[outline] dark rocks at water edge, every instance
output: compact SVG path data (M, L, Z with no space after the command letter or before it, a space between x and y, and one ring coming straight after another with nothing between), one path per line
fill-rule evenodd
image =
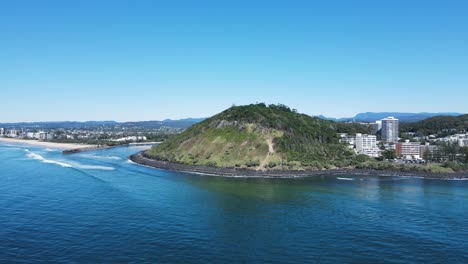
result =
M158 160L147 156L144 152L140 152L130 156L129 159L134 162L143 165L159 169L192 173L231 177L239 176L262 177L298 177L321 176L358 175L385 176L399 176L418 177L444 179L468 179L468 172L446 173L435 173L415 171L411 171L385 170L359 169L339 169L317 170L305 170L301 171L287 170L267 170L263 171L240 168L222 168L209 166L181 164Z
M61 153L66 154L71 154L84 152L98 150L106 149L116 147L114 146L90 146L86 147L78 148L65 150Z

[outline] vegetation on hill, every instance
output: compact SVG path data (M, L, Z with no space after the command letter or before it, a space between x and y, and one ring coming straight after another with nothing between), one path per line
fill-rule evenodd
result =
M367 156L357 155L339 142L338 133L367 133L369 128L354 124L339 123L297 113L297 111L284 105L266 105L262 103L243 106L234 106L221 113L194 125L185 131L148 150L145 154L156 159L178 163L196 165L205 165L221 167L236 167L260 170L278 170L287 169L291 170L318 169L353 166L367 160Z
M442 116L432 117L421 121L410 123L400 123L400 132L414 132L418 134L426 135L433 135L444 136L453 134L458 133L463 133L468 131L468 114L457 116Z

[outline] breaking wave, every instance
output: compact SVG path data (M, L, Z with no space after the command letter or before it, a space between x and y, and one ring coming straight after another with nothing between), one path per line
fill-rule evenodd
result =
M60 161L52 160L47 159L40 155L36 153L30 152L27 148L26 151L26 156L32 159L37 160L43 163L52 164L58 165L65 168L71 168L87 170L106 170L111 171L109 170L113 170L116 168L111 167L95 165L90 165L82 164L75 162L70 162L68 163Z
M349 181L353 181L356 179L352 178L347 178L337 177L335 178L339 180Z
M91 155L83 154L85 155L81 155L81 157L94 159L98 159L113 160L121 160L122 158L114 156L103 156Z
M61 166L62 167L69 168L73 167L71 165L63 162L51 160L46 159L42 156L38 154L30 152L29 150L24 150L27 152L26 156L33 159L43 162L43 163L54 164Z

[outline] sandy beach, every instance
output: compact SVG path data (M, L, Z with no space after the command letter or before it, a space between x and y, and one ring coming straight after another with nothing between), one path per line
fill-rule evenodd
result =
M35 140L28 140L20 139L8 138L0 137L0 143L17 144L23 144L35 146L40 146L49 148L64 149L71 149L86 148L90 147L91 148L98 147L95 145L80 144L64 143L60 143L46 142Z

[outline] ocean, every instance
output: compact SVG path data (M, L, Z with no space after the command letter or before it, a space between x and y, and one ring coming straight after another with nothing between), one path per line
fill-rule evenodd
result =
M128 156L142 150L142 147L124 147L62 156L60 150L0 143L0 263L253 263L468 263L468 180L440 180L405 177L333 176L302 178L225 178L167 171L144 167L129 161Z

